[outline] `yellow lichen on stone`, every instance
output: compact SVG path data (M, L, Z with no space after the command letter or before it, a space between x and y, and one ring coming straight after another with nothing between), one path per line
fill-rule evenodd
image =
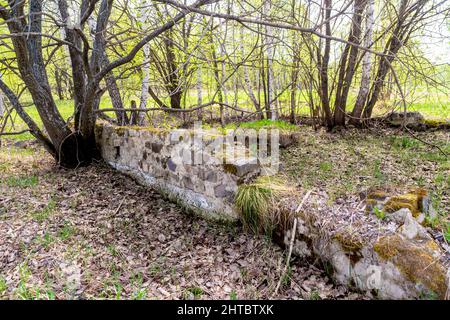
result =
M364 242L360 235L356 232L348 229L346 229L335 234L334 238L341 244L343 249L348 252L354 252L358 251L363 248L364 244Z
M406 208L410 210L414 217L418 216L420 212L419 203L420 205L420 196L416 194L412 193L408 193L406 194L394 196L388 199L383 208L384 212L391 213L397 211L403 208Z
M440 126L443 125L449 124L449 122L444 120L432 119L424 119L422 122L428 126L431 127L435 128Z
M115 126L114 129L115 133L119 136L123 136L125 134L126 130L130 129L129 128L125 126Z
M391 235L380 238L374 246L375 252L383 259L391 261L408 279L416 283L420 283L424 285L442 298L445 296L447 288L446 277L446 270L440 262L435 256L438 251L438 247L434 241L430 240L424 243L423 242L408 240L403 238L399 235Z
M390 213L397 211L403 208L406 208L410 210L414 217L417 217L423 210L422 204L425 197L428 197L428 191L422 188L415 188L410 190L406 193L401 195L397 195L392 197L387 200L383 208L384 211Z

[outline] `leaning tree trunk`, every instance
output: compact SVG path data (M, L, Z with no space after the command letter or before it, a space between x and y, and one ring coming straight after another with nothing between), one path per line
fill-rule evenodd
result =
M0 119L2 119L4 115L5 111L4 101L3 99L3 95L1 91L0 92ZM1 74L0 76L1 78Z
M293 61L291 73L291 79L290 102L290 122L295 125L296 98L298 81L299 65L300 61L299 57L300 53L298 51L298 44L294 36L292 40L292 44L293 50L292 49ZM291 12L292 16L292 20L295 21L295 1L292 1Z
M10 34L21 34L24 29L29 30L29 35L25 36L12 37L12 42L16 56L17 65L22 79L30 93L32 99L48 135L49 139L42 135L41 143L48 143L51 141L52 146L48 148L54 150L53 154L58 163L70 167L75 167L86 160L92 158L85 151L82 141L78 133L73 133L59 112L52 96L42 53L42 1L38 0L30 0L29 5L29 20L27 25L25 19L16 17L24 17L24 7L20 5L16 6L15 10L10 12L13 16L6 20ZM2 82L2 92L8 91L6 85ZM33 128L32 132L41 132ZM15 100L10 97L10 101ZM22 115L22 120L26 115Z
M115 112L118 125L123 125L128 123L128 118L124 110L123 102L117 82L113 72L106 73L105 79L112 106L116 110ZM88 21L92 36L95 43L95 39L98 33L102 33L106 31L103 27L97 28L96 22L92 19L89 19ZM101 50L99 51L100 61L100 66L105 67L110 64L110 62L106 54L104 46L100 46ZM111 11L111 6L104 10L109 10L108 17Z

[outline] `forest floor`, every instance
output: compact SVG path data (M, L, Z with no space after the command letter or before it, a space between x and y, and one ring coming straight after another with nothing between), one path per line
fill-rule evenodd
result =
M450 133L446 131L422 132L415 132L416 139L408 133L400 132L396 129L378 128L365 131L357 130L348 130L337 133L329 133L322 129L316 131L308 126L299 126L299 141L296 145L282 151L281 155L282 163L281 173L304 189L316 188L327 193L331 203L348 196L364 192L371 188L390 187L425 188L430 192L432 203L438 214L437 218L432 223L448 236L450 231L449 217L450 209L450 163L448 155L450 154Z
M5 146L4 140L0 152L0 299L220 299L253 299L264 298L287 299L363 299L361 295L334 285L321 271L319 266L304 265L294 260L288 273L281 281L281 290L274 296L275 288L283 272L285 261L284 251L263 237L244 233L240 227L215 225L186 214L151 189L139 186L132 180L100 163L76 170L66 170L56 167L53 160L38 146L21 143L21 148L13 145Z
M246 234L240 227L215 225L185 214L175 205L165 200L153 190L141 187L127 177L110 169L101 163L71 171L57 168L51 158L40 148L29 143L11 141L8 146L0 147L0 298L48 299L59 298L153 299L194 298L252 299L256 298L297 299L362 299L366 297L334 285L321 271L321 265L306 265L294 258L287 276L281 280L282 286L278 294L272 295L280 278L285 261L284 252L264 237ZM317 188L328 193L333 202L348 195L360 192L374 186L395 185L421 186L431 191L433 203L439 214L438 228L448 228L450 177L450 162L438 149L394 130L379 129L365 132L351 130L333 134L300 125L300 141L296 145L282 151L282 174L303 188ZM450 153L450 136L447 131L416 133L420 139L439 146L444 152Z

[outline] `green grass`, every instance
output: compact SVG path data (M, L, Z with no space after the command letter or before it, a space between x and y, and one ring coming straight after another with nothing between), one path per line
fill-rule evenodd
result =
M54 237L50 234L47 232L43 235L45 236L39 237L36 240L36 241L45 248L48 248L54 241Z
M194 297L194 299L199 299L203 294L203 290L199 287L189 287L191 288L187 288L184 295L186 296L184 297L189 297L189 294L192 294Z
M74 103L73 100L56 100L55 102L60 113L63 118L67 121L73 114ZM27 128L26 124L23 121L14 111L11 115L14 120L14 128L9 121L6 127L6 132L18 132ZM29 116L33 119L40 128L43 128L43 125L36 108L33 104L24 108ZM19 141L31 140L35 138L29 133L28 132L17 135L13 135L7 137ZM102 100L100 104L100 109L111 108L111 103L109 97L105 96ZM109 116L114 117L114 113L110 112L105 112ZM30 103L22 103L26 105Z
M56 207L56 204L54 200L52 199L50 199L47 205L42 209L34 211L31 215L32 215L33 219L37 221L38 222L42 222L48 219L50 216L54 211Z
M59 230L58 235L61 240L66 240L70 237L75 233L75 229L67 222L65 222L63 227Z
M6 281L1 275L0 278L0 295L1 295L7 290L7 286Z
M427 118L433 118L445 120L450 120L450 101L445 103L440 103L432 102L426 101L428 102L420 102L412 104L408 111L416 111L421 113Z
M32 187L38 184L38 177L33 175L34 176L13 176L6 178L6 184L10 187L18 187L23 188Z
M268 119L262 119L264 120L260 120L248 122L244 122L239 124L234 124L234 123L226 125L225 129L234 129L238 128L249 129L253 129L257 130L262 129L274 129L287 130L285 131L292 130L296 130L297 126L285 121L279 120L275 120L275 121Z
M245 227L255 233L259 232L261 228L264 228L265 221L264 217L267 213L268 209L268 203L272 193L270 189L256 184L250 184L248 185L241 185L238 190L235 201L237 207L241 213Z
M417 111L423 114L425 118L441 120L450 120L450 95L439 92L422 92L418 94L422 97L417 99L408 104L408 111ZM272 122L268 120L257 121L249 122L240 126L243 128L252 128L256 129L265 128L276 128L285 130L289 130L295 128L287 122ZM230 90L228 93L227 99L231 105L236 101L238 107L250 110L255 110L247 95L243 90L238 90L237 94ZM73 100L55 100L57 107L63 118L66 120L73 115ZM394 108L398 110L402 110L402 106L393 100L388 101L381 101L376 107L374 111L375 115L385 114ZM297 110L297 115L310 116L310 111L305 96L304 92L299 91L297 94L298 105ZM12 116L14 120L14 128L9 122L6 128L6 132L18 132L27 128L24 122L13 111ZM42 122L34 105L26 106L25 110L36 123L42 128ZM197 92L192 89L186 97L185 102L187 106L195 106L197 102ZM289 105L290 93L287 91L279 96L280 105L287 110ZM103 95L100 105L100 109L110 108L112 107L110 99L108 95ZM28 140L33 138L30 133L22 133L24 134L9 136L9 137L16 140ZM347 110L352 110L355 98L355 92L350 92ZM131 97L124 101L124 106L128 107L132 99L138 101L139 99ZM207 92L204 92L204 101L210 99ZM148 107L155 107L154 103L150 98ZM114 117L114 112L106 112L107 116ZM28 102L24 101L24 105L29 104L30 98L27 98ZM230 128L236 128L232 124ZM165 102L165 97L161 99ZM214 107L216 112L218 108Z

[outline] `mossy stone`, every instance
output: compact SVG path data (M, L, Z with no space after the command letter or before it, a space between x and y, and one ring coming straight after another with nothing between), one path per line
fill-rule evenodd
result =
M428 198L428 191L422 188L416 188L409 191L410 192L400 195L396 195L388 199L384 205L383 210L388 213L392 213L399 210L403 208L409 209L414 217L418 217L420 213L424 211L423 200Z
M440 298L444 298L447 289L446 270L442 264L436 258L434 254L438 251L438 246L432 239L425 242L415 241L405 239L399 235L391 235L380 238L374 246L374 251L383 259L388 260L395 264L406 278L416 283L419 283L425 286L430 290L439 295Z

